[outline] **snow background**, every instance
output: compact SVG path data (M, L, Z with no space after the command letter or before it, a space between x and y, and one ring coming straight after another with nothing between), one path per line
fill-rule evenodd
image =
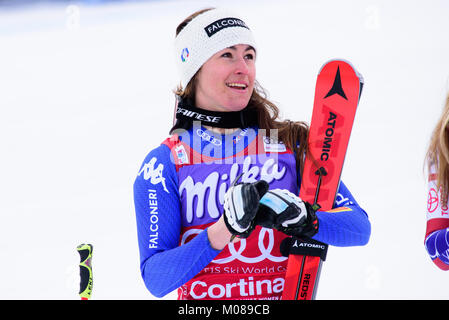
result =
M171 1L120 2L95 4L68 2L17 7L0 7L0 253L0 299L78 299L79 277L77 244L93 243L94 289L92 299L155 299L146 289L140 275L132 186L137 171L146 154L168 136L174 104L172 90L177 82L171 47L176 26L189 14L201 8L220 5L220 1ZM372 237L367 247L330 248L321 276L317 299L448 299L449 276L432 263L423 246L427 193L423 162L430 134L442 109L445 94L449 87L449 2L442 0L420 1L388 0L244 1L227 0L226 5L241 13L255 34L258 43L257 78L280 108L284 118L310 121L316 75L322 64L331 58L346 58L364 75L365 85L355 122L343 173L343 180L363 208L368 212L372 225ZM164 299L175 299L175 291Z

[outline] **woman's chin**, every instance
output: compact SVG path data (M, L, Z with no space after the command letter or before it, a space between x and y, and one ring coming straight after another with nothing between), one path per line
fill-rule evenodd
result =
M243 110L247 105L248 105L249 101L245 100L243 101L230 101L223 107L227 110L225 111L234 112Z

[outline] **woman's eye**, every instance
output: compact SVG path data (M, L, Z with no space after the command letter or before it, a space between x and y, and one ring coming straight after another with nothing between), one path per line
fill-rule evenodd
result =
M254 54L251 53L246 55L246 59L250 60L254 60L255 56L254 58Z
M232 56L230 52L226 52L222 54L222 57L231 58Z

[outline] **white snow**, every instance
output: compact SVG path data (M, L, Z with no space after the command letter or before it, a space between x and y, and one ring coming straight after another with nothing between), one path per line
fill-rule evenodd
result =
M78 255L75 247L82 242L93 243L94 289L92 299L153 299L140 277L132 185L145 154L167 137L172 119L174 99L172 92L177 82L171 48L176 26L189 14L201 8L220 5L220 1L177 1L173 0L90 5L80 4L26 7L14 10L0 8L0 195L0 250L2 257L0 268L0 299L78 299ZM317 299L448 299L449 275L432 264L423 246L427 193L423 161L431 131L442 109L445 94L449 87L449 3L444 0L422 1L350 0L338 1L242 1L228 0L227 5L245 16L258 41L257 78L281 109L284 118L310 121L316 75L322 64L333 57L350 60L366 80L343 172L343 180L370 217L373 229L368 246L348 248L330 248L321 276ZM176 298L175 292L164 298Z

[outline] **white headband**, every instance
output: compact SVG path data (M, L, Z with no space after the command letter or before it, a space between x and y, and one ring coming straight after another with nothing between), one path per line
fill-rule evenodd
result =
M246 44L251 46L256 50L256 44L252 33L246 24L235 14L222 9L212 9L201 14L196 17L185 26L175 39L175 54L176 64L180 75L182 88L185 89L190 80L206 61L212 56L219 51L237 44Z

